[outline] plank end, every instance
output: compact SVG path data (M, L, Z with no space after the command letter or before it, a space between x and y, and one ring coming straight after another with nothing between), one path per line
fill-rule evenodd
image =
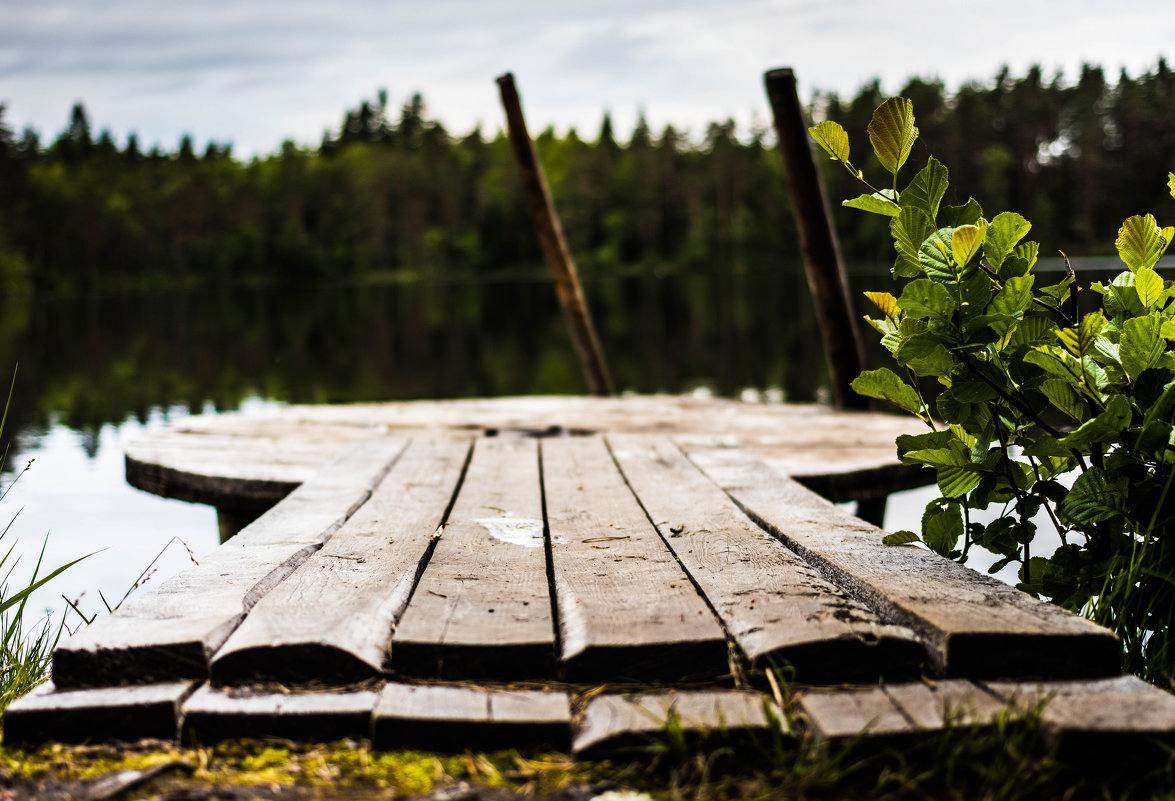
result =
M276 682L286 684L304 684L314 682L323 682L334 685L353 684L377 677L381 674L381 666L371 664L353 653L325 643L315 642L248 647L218 654L211 663L211 678L214 685L236 685L254 682Z
M177 739L180 703L196 686L188 681L142 686L93 689L58 689L51 682L12 703L3 715L4 745L34 745L49 741L76 743L107 741L135 741L146 738L173 741Z

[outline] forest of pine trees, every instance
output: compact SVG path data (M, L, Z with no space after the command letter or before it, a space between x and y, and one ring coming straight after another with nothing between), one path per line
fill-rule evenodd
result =
M47 144L33 130L12 131L0 105L0 288L81 291L127 287L165 287L243 281L274 283L328 280L505 275L538 268L540 256L504 133L454 135L429 117L419 94L395 111L382 94L346 114L340 126L313 149L287 142L278 153L245 161L233 157L230 145L209 144L201 154L185 136L174 152L141 149L133 134L120 146L106 130L95 135L83 106L75 106L65 129ZM1175 164L1175 75L1162 59L1154 70L1133 78L1123 72L1113 81L1097 66L1085 66L1075 81L1034 68L1018 78L1004 69L990 82L969 84L952 93L939 82L913 79L899 93L913 100L921 137L911 163L920 164L932 153L951 169L952 203L974 196L990 211L1015 210L1030 219L1045 252L1108 253L1122 218L1147 210L1175 218L1163 181ZM618 142L607 114L593 139L545 130L536 141L573 254L586 271L656 273L758 270L796 260L797 247L781 170L767 130L738 131L733 122L715 123L689 137L670 126L656 133L641 118L627 142ZM849 259L885 263L891 256L883 219L837 211L843 249ZM875 81L849 100L822 93L811 104L814 117L837 119L858 142L882 93ZM845 173L830 168L826 175L832 202L857 193Z

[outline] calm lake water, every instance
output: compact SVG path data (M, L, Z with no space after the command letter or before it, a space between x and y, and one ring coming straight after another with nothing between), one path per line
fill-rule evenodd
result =
M97 552L38 593L30 609L63 609L63 593L90 615L116 603L159 553L149 582L159 582L218 544L213 508L163 499L128 487L123 476L123 447L142 432L189 414L241 409L253 414L281 404L582 392L578 368L549 282L536 279L499 282L318 287L301 291L265 289L20 300L0 304L0 366L20 364L5 439L12 442L4 477L5 487L30 458L35 460L0 503L0 525L17 516L4 542L23 556L9 583L20 587L47 537L44 565L53 567L86 553ZM715 277L647 275L589 283L586 291L618 387L639 392L690 392L700 387L733 398L748 390L777 389L788 401L809 402L826 395L826 371L807 285L798 269ZM922 507L936 493L931 489L903 493L891 501L885 528L918 530ZM867 287L886 287L883 273L861 279Z

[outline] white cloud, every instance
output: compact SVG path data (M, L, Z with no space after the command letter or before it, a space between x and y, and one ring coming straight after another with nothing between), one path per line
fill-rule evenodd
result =
M417 90L452 131L499 127L501 118L493 77L509 69L515 71L533 128L574 126L593 136L607 108L623 131L642 107L655 128L669 122L698 131L707 121L732 116L745 126L756 113L766 116L760 78L765 69L785 65L795 67L803 91L821 88L850 93L875 75L893 92L911 75L940 76L953 86L967 79L989 79L1004 62L1019 72L1035 61L1074 76L1082 60L1102 63L1112 75L1124 65L1134 74L1153 65L1175 43L1175 16L1166 0L1139 0L1128 5L1086 0L1034 3L994 0L981 7L955 0L913 0L896 6L867 0L730 0L726 1L612 0L582 4L520 0L488 3L477 0L288 2L216 0L164 5L151 0L23 0L7 3L0 35L0 101L8 104L7 120L18 128L29 123L50 137L63 128L73 101L84 99L96 126L110 126L119 138L136 129L142 141L172 147L183 132L193 133L198 141L232 139L238 154L272 151L286 137L315 144L326 127L337 125L344 110L387 86L396 105Z

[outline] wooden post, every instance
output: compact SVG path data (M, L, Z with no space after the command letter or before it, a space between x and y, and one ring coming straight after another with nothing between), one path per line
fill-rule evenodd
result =
M576 267L572 259L539 162L527 130L513 76L508 72L497 79L507 119L509 137L527 199L547 265L554 280L559 299L589 392L594 395L606 396L615 394L613 384L596 335L578 277Z
M853 409L868 409L868 400L851 389L850 382L865 368L864 348L850 300L847 280L824 189L820 178L796 87L794 72L789 68L770 70L764 75L799 236L805 270L815 301L818 320L824 340L837 407Z

